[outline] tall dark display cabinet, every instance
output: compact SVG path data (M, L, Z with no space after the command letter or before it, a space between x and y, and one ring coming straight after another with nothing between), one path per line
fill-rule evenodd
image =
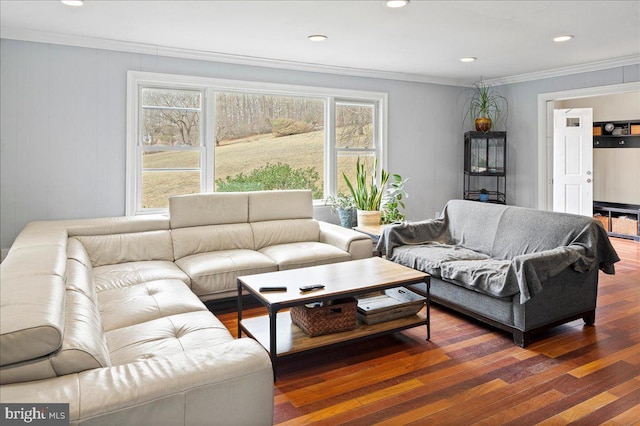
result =
M506 204L506 132L483 132L471 131L464 134L464 178L463 199L472 200Z

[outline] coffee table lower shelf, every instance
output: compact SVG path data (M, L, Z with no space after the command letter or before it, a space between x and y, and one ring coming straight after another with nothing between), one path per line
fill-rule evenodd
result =
M370 325L358 321L354 330L313 337L309 337L298 327L291 322L289 311L284 311L277 314L276 327L276 339L277 357L281 357L338 344L396 332L422 325L427 325L427 315L421 312L415 315L381 323ZM270 353L270 339L269 316L265 315L241 320L241 328L245 333L259 342L266 350Z

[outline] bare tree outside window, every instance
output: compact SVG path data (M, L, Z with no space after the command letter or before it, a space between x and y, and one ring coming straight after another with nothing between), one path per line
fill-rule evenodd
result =
M202 95L200 91L146 88L142 90L142 130L141 141L142 149L141 198L142 208L168 208L168 197L172 195L196 193L200 192L201 186L200 159L202 153L198 150L202 144L200 132L201 101ZM173 147L165 150L157 148Z

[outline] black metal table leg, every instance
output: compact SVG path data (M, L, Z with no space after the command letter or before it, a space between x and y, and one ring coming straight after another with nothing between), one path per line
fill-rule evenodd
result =
M272 366L273 371L274 381L276 380L277 372L277 334L276 330L277 324L277 314L278 310L272 306L268 306L269 317L270 325L270 347L269 349Z
M425 340L430 340L431 329L430 324L430 277L425 277L426 291L427 295L426 296L426 310L427 330L427 339Z
M241 326L242 314L243 307L242 292L242 285L240 280L238 278L237 282L238 296L238 338L242 338L242 330Z

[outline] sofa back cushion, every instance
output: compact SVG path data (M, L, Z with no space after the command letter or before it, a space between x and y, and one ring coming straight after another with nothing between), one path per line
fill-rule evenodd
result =
M64 224L69 237L78 236L109 235L114 234L122 234L163 230L169 230L170 226L168 217L161 215L143 215L139 216L135 216L115 217L66 221L59 221Z
M174 255L176 260L190 255L214 251L237 249L254 249L254 241L251 226L247 223L237 223L232 224L201 226L173 229L171 232L173 243Z
M169 197L170 224L172 229L210 225L215 225L237 223L246 223L248 220L248 193L221 193L196 194L176 196Z
M500 226L501 218L508 206L473 201L457 200L452 200L447 203L444 213L447 228L451 239L448 243L454 245L460 245L468 249L489 255L492 255L493 244L495 236Z
M320 235L319 223L314 219L292 219L288 220L275 220L251 223L256 251L268 246L297 242L319 241Z
M78 236L76 237L86 249L94 267L129 262L152 260L163 260L174 261L171 234L169 230L159 230L157 231L141 232L106 235Z
M307 190L282 190L278 191L260 191L248 193L249 199L249 214L248 219L251 223L256 222L289 219L308 219L313 217L313 203L311 191Z
M494 246L491 254L498 259L511 259L516 256L529 253L533 253L570 245L573 241L578 239L579 235L588 231L594 222L592 218L570 214L509 206L501 216L499 226L494 239Z

